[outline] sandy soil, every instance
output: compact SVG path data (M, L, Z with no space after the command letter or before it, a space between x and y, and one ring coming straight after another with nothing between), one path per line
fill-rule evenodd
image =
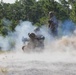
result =
M76 59L75 61L76 56L71 54L63 53L64 54L60 53L50 53L52 54L46 53L41 54L43 53L32 53L28 54L30 53L17 52L13 52L11 53L6 53L0 54L0 75L76 75Z

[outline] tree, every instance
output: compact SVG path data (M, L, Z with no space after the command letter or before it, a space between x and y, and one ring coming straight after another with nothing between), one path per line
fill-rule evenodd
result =
M72 4L72 9L70 15L70 19L74 21L76 24L76 16L75 18L76 14L76 2Z

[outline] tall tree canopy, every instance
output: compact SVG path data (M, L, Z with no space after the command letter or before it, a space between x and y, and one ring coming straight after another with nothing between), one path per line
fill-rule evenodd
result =
M21 20L25 20L25 21L27 20L33 22L34 25L36 25L40 26L46 24L47 24L48 16L49 11L55 11L57 18L61 20L70 19L74 22L76 22L76 16L75 18L76 14L76 0L60 0L60 3L59 3L54 0L37 0L39 1L33 0L16 0L15 3L11 4L7 3L4 3L3 0L1 0L0 7L0 34L3 34L4 36L4 31L5 29L9 30L8 29L12 31L14 31L14 29L19 22ZM7 27L5 26L3 22L4 22L3 19L6 19L10 21L11 23L11 25ZM71 5L71 9L70 7Z

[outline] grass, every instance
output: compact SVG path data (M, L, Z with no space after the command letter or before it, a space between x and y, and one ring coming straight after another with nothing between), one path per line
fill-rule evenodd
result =
M7 53L8 52L12 52L10 50L4 51L6 50L0 50L0 54Z

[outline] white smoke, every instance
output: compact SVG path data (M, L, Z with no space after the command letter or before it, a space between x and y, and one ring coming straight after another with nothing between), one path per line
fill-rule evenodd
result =
M34 32L34 29L37 28L36 26L33 26L31 22L28 21L24 21L20 23L19 25L17 25L14 32L8 32L8 35L6 37L0 36L0 41L2 41L0 42L0 46L2 47L2 50L9 50L10 49L11 50L11 49L15 49L15 50L21 50L23 45L22 39L24 37L24 38L30 38L28 37L28 33L31 33ZM50 35L48 34L48 31L46 27L42 27L40 28L40 34L44 35L46 37L46 39L50 39ZM12 46L14 46L12 47ZM15 47L13 48L13 47Z
M58 36L61 35L61 38L57 37L54 38L51 34L48 33L48 28L46 26L42 26L40 29L40 35L41 33L44 37L45 35L45 50L51 51L55 51L60 50L58 51L62 50L65 51L71 48L72 51L72 49L75 50L76 49L75 46L76 44L74 40L76 39L75 37L75 33L74 29L75 31L75 27L73 22L69 20L68 20L64 22L63 22L58 31L59 31L60 35L59 33ZM28 33L31 33L35 31L33 30L37 27L35 26L33 26L31 22L27 21L24 21L22 22L18 25L16 27L14 32L9 32L7 36L6 37L0 36L0 46L2 49L3 50L19 50L17 51L22 50L23 43L22 40L23 36L25 38L29 38L28 35ZM70 38L69 36L68 38L69 33L72 37ZM74 36L73 34L72 36L73 33L74 32ZM66 36L64 36L65 34Z

